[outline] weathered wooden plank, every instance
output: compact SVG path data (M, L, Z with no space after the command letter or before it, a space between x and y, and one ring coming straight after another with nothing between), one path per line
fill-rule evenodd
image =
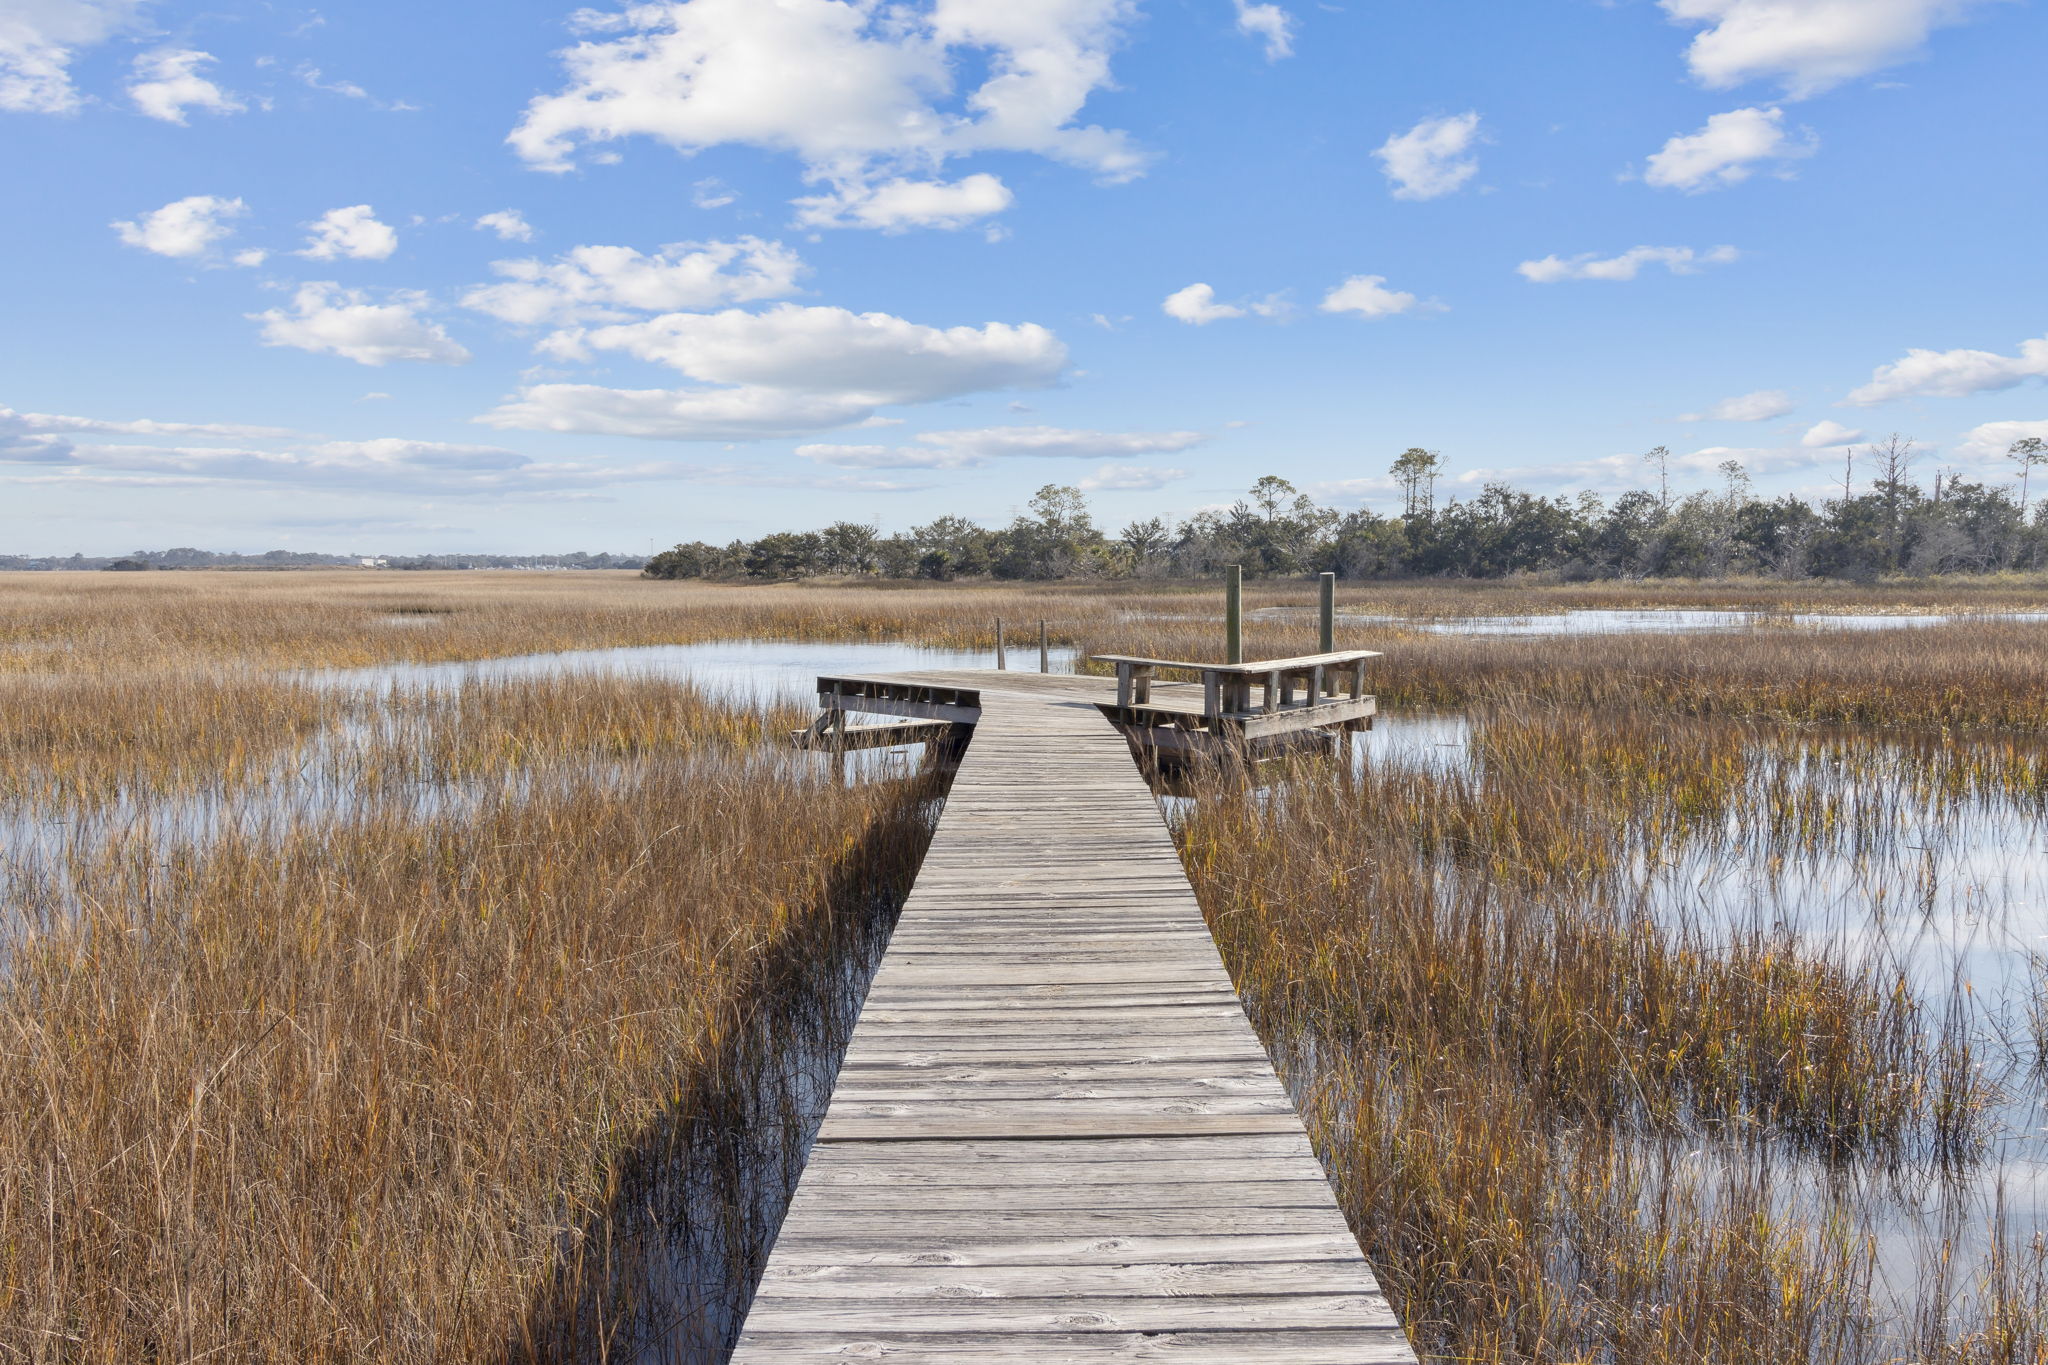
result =
M1112 1362L1165 1362L1169 1365L1380 1365L1384 1362L1413 1362L1415 1358L1398 1328L1342 1328L1297 1331L1283 1335L1257 1331L1146 1333L920 1333L864 1331L857 1333L789 1333L751 1329L743 1333L734 1362L791 1362L834 1359L884 1362L890 1365L1001 1365L1005 1362L1074 1363L1078 1365L1108 1365Z
M1255 1262L1163 1262L1091 1267L991 1266L910 1266L790 1265L779 1267L762 1281L760 1298L796 1297L809 1299L887 1297L988 1297L1045 1296L1049 1291L1094 1296L1196 1296L1289 1293L1370 1293L1371 1287L1361 1283L1360 1268L1348 1261L1303 1261Z
M879 1220L857 1232L828 1231L803 1224L786 1226L774 1249L767 1273L783 1265L889 1265L926 1267L1004 1265L1059 1268L1192 1261L1247 1263L1266 1261L1331 1260L1355 1267L1361 1265L1357 1245L1346 1229L1321 1229L1306 1233L1219 1234L1209 1233L1032 1236L1027 1234L1003 1235L993 1230L980 1239L956 1239L941 1246L896 1238Z
M1039 1296L893 1297L886 1306L893 1330L909 1332L1037 1333L1086 1331L1139 1332L1217 1330L1241 1331L1269 1324L1292 1330L1353 1327L1375 1320L1391 1321L1383 1298L1354 1293L1117 1296L1084 1294ZM835 1297L800 1297L792 1292L762 1301L772 1307L775 1332L859 1332L875 1320L872 1306Z
M923 1116L913 1112L886 1118L846 1117L830 1111L818 1134L818 1142L963 1140L981 1138L1003 1138L1069 1141L1118 1136L1172 1136L1183 1133L1216 1134L1287 1133L1300 1126L1294 1113L1213 1114L1189 1111L1162 1115L1131 1113L1091 1113L1070 1109L1056 1116L1036 1120L1021 1116L1010 1118Z
M1115 1187L1047 1183L1033 1184L1005 1182L1000 1195L1012 1210L1115 1209L1215 1208L1223 1200L1233 1209L1325 1206L1331 1195L1319 1172L1309 1178L1286 1180L1201 1179L1160 1184L1127 1182ZM979 1184L936 1186L826 1186L802 1192L792 1205L792 1213L828 1204L834 1211L945 1211L986 1208L991 1197L986 1180Z

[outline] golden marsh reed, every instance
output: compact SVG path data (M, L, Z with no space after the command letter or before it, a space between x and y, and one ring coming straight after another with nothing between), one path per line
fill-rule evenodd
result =
M916 780L848 786L768 750L803 709L731 702L669 681L569 675L365 693L302 675L371 664L744 639L992 647L994 620L1095 651L1214 657L1217 594L1181 585L695 585L599 574L338 573L0 576L0 804L13 819L66 821L119 803L125 814L14 868L0 997L0 1165L0 1360L715 1360L790 1173L806 1087L921 852L933 788ZM1179 829L1190 872L1259 1028L1284 1062L1353 1223L1431 1360L1576 1365L2045 1361L2041 1259L2025 1236L1962 1238L1903 1294L1870 1191L1986 1172L2013 1085L1940 982L1801 926L1678 907L1654 894L1739 849L1800 867L1853 865L1906 907L1920 894L1901 844L1993 805L2030 829L2048 781L2048 625L1985 618L1909 630L1518 638L1431 634L1429 624L1466 615L1650 608L1990 614L2041 607L2038 580L1892 584L1344 585L1343 611L1402 619L1341 626L1341 643L1384 649L1374 680L1391 728L1422 708L1462 715L1471 735L1456 764L1297 765L1260 790L1225 772L1200 777ZM329 799L186 837L177 812L228 795L264 805L286 777L313 773ZM1302 653L1314 623L1294 609L1247 622L1250 656ZM1313 586L1259 583L1254 607L1308 608Z
M2048 1348L2039 1241L1981 1230L1904 1249L1888 1214L1947 1188L1956 1208L1983 1210L1972 1186L2026 1056L1992 1067L1979 1021L1901 960L1875 906L1853 942L1783 923L1723 914L1685 891L1702 872L1818 860L1912 866L1902 812L1956 813L1967 798L2034 819L2047 748L1996 736L1984 761L1952 741L1907 747L1865 734L1693 716L1644 701L1606 709L1524 701L1473 707L1465 760L1439 766L1288 764L1254 787L1227 770L1195 775L1177 825L1190 875L1255 1022L1289 1074L1356 1230L1429 1359L1495 1362L2037 1362ZM1902 1249L1934 1273L1926 1283L1898 1273Z
M0 1358L30 1361L359 1361L709 1359L731 1326L773 1206L760 1204L758 1162L772 1186L799 1136L807 1051L828 1050L850 977L872 953L921 856L929 791L918 781L855 785L757 753L764 733L791 713L731 707L669 684L615 679L540 680L396 697L330 774L351 799L322 818L288 810L253 833L229 826L195 843L124 825L15 872L0 987L0 1255ZM238 713L236 679L195 673L177 699L225 726ZM702 1284L667 1269L685 1242L735 1262Z

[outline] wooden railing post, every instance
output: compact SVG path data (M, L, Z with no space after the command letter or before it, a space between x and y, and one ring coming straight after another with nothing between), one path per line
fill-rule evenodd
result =
M1039 671L1043 674L1049 674L1049 653L1047 627L1047 623L1042 619L1039 623Z
M1325 572L1319 578L1319 653L1327 654L1335 652L1334 633L1335 598L1335 573Z
M1234 665L1243 663L1242 630L1242 569L1240 565L1226 566L1226 601L1225 605L1226 663Z
M1004 638L1001 617L996 617L995 622L995 643L996 667L999 671L1007 669Z

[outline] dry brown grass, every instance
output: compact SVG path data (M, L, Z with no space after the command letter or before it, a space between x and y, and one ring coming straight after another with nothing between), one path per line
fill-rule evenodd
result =
M1711 923L1682 899L1655 896L1650 871L1692 849L1752 846L1760 857L1895 857L1904 806L1975 798L2031 802L2048 759L2039 741L1996 740L1982 762L1965 745L1901 751L1868 735L1698 718L1640 701L1604 709L1529 703L1475 709L1471 769L1283 767L1259 790L1224 770L1196 776L1179 831L1187 866L1255 1023L1286 1065L1355 1227L1418 1340L1439 1361L1691 1365L1740 1360L1823 1362L2039 1360L2048 1343L2039 1254L2000 1244L1989 1262L1953 1264L1947 1286L1879 1287L1866 1218L1888 1179L1922 1191L1970 1174L1996 1090L1965 1019L1934 1008L1886 953L1854 955L1783 926ZM1874 780L1896 782L1901 764L1926 779L1871 796ZM1959 1288L1983 1302L1953 1311L1944 1294ZM1809 749L1824 760L1789 778Z
M722 1338L761 1231L759 1159L773 1188L786 1134L735 1141L741 1120L793 1122L804 1048L828 1046L847 972L871 949L921 857L924 825L915 783L857 787L737 755L779 717L731 712L669 686L531 683L400 702L378 752L409 755L406 781L483 780L438 816L363 788L338 824L297 816L266 832L178 848L134 831L70 854L67 894L16 898L0 1008L0 1257L0 1358L48 1362L578 1359L653 1349L652 1359L697 1359ZM695 1285L663 1273L684 1215L710 1222L695 1237L740 1259L736 1271Z
M847 787L747 757L796 715L731 709L685 689L618 680L547 680L369 700L296 684L275 670L724 639L899 640L985 650L995 615L1097 651L1214 657L1218 594L1197 586L702 586L602 574L0 575L0 799L47 817L126 799L145 815L223 791L259 799L278 772L318 759L342 800L340 818L290 813L266 829L183 846L140 824L70 846L11 902L0 1032L0 1359L51 1361L628 1359L646 1338L660 1360L716 1348L788 1174L810 1047L827 1039L921 848L923 788ZM1924 1315L1895 1350L1865 1319L1881 1308L1854 1205L1787 1205L1786 1171L1906 1171L1972 1162L1986 1095L1919 991L1794 935L1688 933L1631 894L1630 869L1711 840L1773 840L1791 858L1895 837L1898 810L2043 799L2047 627L1981 622L1907 632L1512 641L1347 626L1344 642L1386 648L1375 682L1386 707L1456 706L1483 720L1474 777L1298 772L1282 801L1263 804L1218 778L1183 833L1191 872L1261 1027L1280 1047L1365 1244L1438 1359L1579 1364L2044 1360L2039 1261L2015 1246L1950 1278L1990 1306L1977 1317ZM1344 609L1412 617L1638 606L1991 610L2039 606L2038 582L1346 587ZM1846 722L1835 788L1787 780L1778 768ZM1248 623L1248 654L1299 653L1313 625L1299 616ZM1311 587L1257 584L1253 605L1308 605Z

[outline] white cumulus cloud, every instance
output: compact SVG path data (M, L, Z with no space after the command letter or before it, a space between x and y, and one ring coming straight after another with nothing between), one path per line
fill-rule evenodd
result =
M1635 279L1645 265L1661 264L1674 274L1695 274L1702 266L1729 263L1739 258L1740 252L1732 246L1720 246L1701 252L1685 247L1638 246L1616 256L1603 258L1596 253L1586 253L1567 259L1554 255L1521 263L1516 270L1527 279L1541 284L1572 280L1628 281Z
M1869 406L1908 396L1958 397L2012 388L2028 380L2048 377L2048 337L2023 340L2015 357L1974 349L1940 351L1912 348L1904 358L1876 368L1871 381L1850 393L1844 401L1850 405Z
M61 114L75 111L81 102L69 76L69 66L79 52L133 28L149 0L16 0L0 9L0 110Z
M1267 59L1273 62L1292 55L1293 19L1287 11L1274 3L1253 3L1249 0L1234 0L1237 28L1243 34L1257 38L1263 42Z
M661 312L704 309L789 295L805 268L797 254L782 244L749 236L730 241L673 243L649 254L624 246L580 245L548 264L536 259L500 260L491 266L504 282L476 287L464 295L463 306L521 325L624 321L634 312Z
M225 220L243 216L249 211L242 199L200 195L176 200L131 221L118 221L112 224L123 243L167 257L188 258L202 256L217 242L231 236L234 230Z
M955 182L898 178L876 184L848 182L824 194L797 198L797 224L812 227L859 227L897 233L912 228L958 228L1007 209L1014 202L1012 193L997 176L979 172Z
M533 240L534 230L517 209L507 209L484 214L475 220L473 227L478 230L487 230L496 234L501 240L526 242Z
M2007 473L2017 472L2009 457L2010 447L2017 441L2029 437L2048 440L2048 420L2008 420L1980 424L1966 433L1954 451L1960 459L1993 468L2001 468Z
M1166 315L1191 325L1204 325L1213 321L1246 316L1246 309L1240 306L1216 303L1213 287L1205 283L1194 283L1169 295L1162 303L1162 309Z
M1754 422L1771 420L1791 412L1795 405L1789 394L1782 390L1761 390L1717 401L1702 412L1681 414L1678 420L1683 422L1718 421Z
M562 359L580 359L594 352L618 352L673 368L700 387L630 390L583 384L536 384L478 420L497 427L594 432L682 440L737 440L806 434L864 421L883 406L934 402L982 391L1036 387L1053 383L1067 363L1067 349L1050 330L1032 323L936 328L886 314L782 304L762 312L670 313L634 323L564 330L550 337L546 347Z
M1862 439L1864 432L1830 420L1823 420L1813 425L1802 437L1800 444L1807 448L1820 448L1837 446Z
M1480 116L1475 111L1458 115L1422 120L1406 132L1392 136L1373 153L1393 187L1394 198L1410 200L1428 200L1456 192L1478 172L1478 162L1470 153L1479 136Z
M1399 315L1413 310L1419 302L1414 294L1387 289L1384 275L1352 276L1329 291L1319 305L1321 311L1332 313L1351 313L1369 320Z
M1102 465L1092 474L1079 480L1077 486L1084 491L1153 491L1164 487L1167 483L1188 477L1187 471L1175 468L1155 467L1113 463Z
M308 226L311 230L306 247L296 254L310 259L327 260L342 258L372 260L382 260L392 255L397 245L397 235L393 228L377 219L371 206L364 204L333 209Z
M241 112L247 107L237 98L198 73L217 60L210 54L199 50L165 48L136 57L127 93L139 111L150 117L180 125L187 124L186 110L197 109L218 114Z
M1691 42L1686 55L1691 72L1704 86L1726 89L1754 78L1778 79L1792 98L1803 98L1906 59L1918 52L1934 27L1961 21L1981 0L1660 0L1663 9L1678 23L1706 26Z
M928 178L950 158L990 151L1032 153L1085 168L1110 181L1139 174L1144 160L1125 134L1079 121L1087 99L1110 81L1110 57L1137 0L1057 0L1027 5L988 0L946 0L928 9L846 0L649 0L613 13L579 10L573 20L590 37L561 54L567 77L563 89L533 99L508 140L524 160L541 169L566 170L583 146L647 136L687 153L722 144L744 144L791 153L845 210L811 204L800 211L863 226L857 207L893 180ZM954 191L933 225L956 225L993 199L991 186ZM871 212L881 227L907 226L884 198ZM971 71L979 82L962 91L960 77Z
M1813 154L1819 141L1809 132L1796 140L1785 131L1782 109L1752 107L1712 115L1698 132L1672 137L1647 160L1643 179L1651 186L1696 193L1737 184L1751 177L1759 163L1778 163L1782 175L1784 163Z
M392 294L387 302L374 304L362 290L346 289L333 282L309 282L298 287L290 310L274 309L248 316L262 323L262 344L342 356L366 365L379 366L396 361L448 364L465 363L470 353L448 336L441 326L421 316L427 302L423 295L403 291Z

